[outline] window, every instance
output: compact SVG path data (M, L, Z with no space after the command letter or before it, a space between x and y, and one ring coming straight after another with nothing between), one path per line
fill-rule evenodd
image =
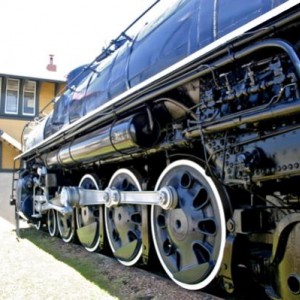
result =
M5 108L5 113L10 114L18 114L19 93L19 80L13 79L7 79L6 95Z
M25 81L23 89L23 106L22 111L23 115L28 115L32 116L35 115L35 106L36 100L35 102L36 96L36 82L32 81Z
M20 79L5 77L0 77L0 96L2 95L3 99L0 103L0 114L6 115L11 117L9 118L23 118L27 119L35 116L38 109L38 96L37 94L38 82L26 79Z

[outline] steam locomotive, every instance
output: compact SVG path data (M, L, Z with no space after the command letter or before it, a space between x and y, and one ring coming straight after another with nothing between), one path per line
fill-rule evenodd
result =
M159 17L146 25L133 37L124 32L90 64L72 71L68 77L67 88L55 99L52 113L26 126L23 139L24 152L15 159L22 162L16 189L16 211L34 223L45 221L50 236L60 235L65 242L70 242L76 237L88 251L100 251L108 247L119 262L127 266L148 263L154 250L167 275L182 288L194 290L219 286L229 293L238 292L246 280L248 291L254 285L271 299L300 299L300 146L300 61L298 51L300 47L300 0L174 0L172 5Z

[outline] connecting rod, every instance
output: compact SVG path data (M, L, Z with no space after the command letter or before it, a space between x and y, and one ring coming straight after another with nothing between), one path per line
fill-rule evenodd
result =
M176 190L171 186L166 186L157 191L122 191L115 189L111 188L107 188L104 190L90 190L84 189L77 187L64 187L60 195L60 200L61 204L65 207L75 207L95 205L106 205L106 207L110 207L124 204L143 205L157 205L161 206L165 210L173 209L177 206L178 202L178 196Z

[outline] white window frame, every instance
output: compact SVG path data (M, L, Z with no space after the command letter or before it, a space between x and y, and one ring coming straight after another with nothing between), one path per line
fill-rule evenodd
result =
M5 107L5 114L16 115L18 115L19 107L20 90L20 80L11 78L8 78L6 83L6 90ZM16 112L7 111L8 101L8 90L15 91L17 92L17 99L16 108ZM17 81L18 83L18 88L16 89L8 89L8 83L10 80L13 81Z
M34 92L33 90L34 97L33 101L34 101L33 109L33 113L26 113L25 110L25 92L31 92L32 94L32 91L30 90L26 90L25 86L27 85L25 83L23 86L23 96L22 111L22 115L29 116L35 116L36 110L36 88L37 86L36 81L26 81L29 83L33 83L34 85Z

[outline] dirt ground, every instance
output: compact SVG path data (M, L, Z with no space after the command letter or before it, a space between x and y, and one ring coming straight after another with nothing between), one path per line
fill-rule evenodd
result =
M77 244L66 244L58 238L52 238L45 232L36 231L36 229L25 227L21 229L21 238L17 239L13 225L0 217L0 237L1 241L0 254L0 299L83 299L127 299L146 300L183 299L192 300L201 299L210 300L219 298L205 294L201 292L187 291L177 286L168 279L135 267L124 267L112 258L96 253L90 253Z

